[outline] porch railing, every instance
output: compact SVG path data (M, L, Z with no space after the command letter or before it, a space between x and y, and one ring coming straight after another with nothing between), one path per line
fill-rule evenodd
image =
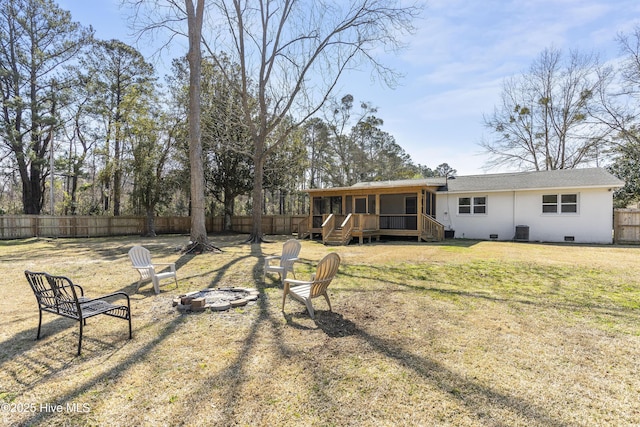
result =
M399 215L380 215L380 229L403 230L417 230L417 215L413 214L402 215L398 214Z
M323 244L330 240L334 242L339 239L343 243L348 241L354 232L389 230L418 230L418 221L420 221L420 237L425 240L431 240L440 241L444 240L444 225L439 222L430 216L424 214L414 215L388 215L360 214L349 214L345 217L344 215L329 214L325 214L321 227ZM308 227L308 222L302 221L299 225L299 236L311 231Z
M360 231L371 230L378 230L380 227L379 216L374 214L354 214L354 230Z
M309 222L309 217L304 217L297 225L298 229L297 234L297 238L299 239L303 239L308 236L310 235Z

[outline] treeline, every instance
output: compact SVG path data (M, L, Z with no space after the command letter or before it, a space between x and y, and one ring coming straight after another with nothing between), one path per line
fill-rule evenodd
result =
M11 0L0 14L0 84L3 112L0 124L1 146L0 213L83 215L190 215L189 183L188 108L188 67L185 59L174 59L170 75L160 80L152 64L136 49L118 40L97 40L91 29L73 21L71 15L51 1ZM293 132L287 131L286 143L280 145L268 158L264 167L263 213L295 214L308 211L303 189L330 186L348 186L360 181L397 179L454 174L455 170L444 164L433 169L414 163L410 157L382 127L383 123L374 106L346 95L327 104L327 108ZM214 58L204 58L202 63L201 122L207 210L212 215L245 214L253 209L251 196L254 169L250 136L237 92L239 81L231 81L238 66L221 53Z

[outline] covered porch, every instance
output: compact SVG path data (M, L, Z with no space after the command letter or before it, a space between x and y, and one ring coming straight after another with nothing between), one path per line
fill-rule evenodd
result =
M389 183L364 183L353 186L328 189L308 189L311 211L308 218L299 225L299 238L321 238L324 244L346 245L354 238L358 238L360 245L366 240L378 239L382 236L416 237L420 241L440 241L444 239L444 226L435 219L435 193L441 185L439 181L429 184L424 179Z

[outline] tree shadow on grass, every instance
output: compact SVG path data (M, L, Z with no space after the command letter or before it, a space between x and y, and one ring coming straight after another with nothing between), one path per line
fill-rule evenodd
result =
M496 426L504 425L488 418L488 406L515 414L517 419L523 419L538 425L561 427L571 425L555 418L552 414L529 401L502 392L461 375L451 370L435 359L421 356L403 348L391 340L371 334L359 328L357 324L345 318L341 315L328 312L319 314L315 323L324 333L331 337L339 338L347 335L356 337L367 343L373 350L388 359L394 360L400 365L410 370L432 384L435 388L439 389L458 400L462 406L466 407L478 417Z
M491 291L491 277L485 278L487 285L487 290L469 290L460 288L460 284L452 281L442 280L430 275L428 271L411 274L407 274L403 267L366 265L366 270L362 270L360 265L357 269L345 269L339 273L356 281L368 280L386 287L385 292L394 293L408 291L447 297L456 297L477 299L496 303L513 304L570 311L590 316L595 313L618 318L630 323L638 320L639 316L637 309L615 305L606 305L592 300L581 303L575 300L575 295L568 293L566 298L552 299L547 291L538 294L528 293L526 288L521 290L516 288L511 289L509 293ZM571 278L554 271L549 271L538 276L548 284L556 283L560 280L567 280ZM350 292L370 292L370 289L362 288L358 289L344 289ZM389 285L397 286L397 289L390 289ZM332 287L337 290L341 288Z
M66 373L70 367L86 361L86 350L79 359L75 351L78 337L77 322L54 315L44 314L41 339L36 342L37 310L33 316L24 316L21 321L34 321L34 327L14 334L0 343L0 366L4 371L0 378L5 374L15 386L13 390L3 387L0 391L4 399L17 402L24 393L39 383L43 383ZM99 375L91 376L83 376L82 384L70 391L53 396L46 396L48 401L59 403L71 402L107 379L111 382L124 371L144 359L146 355L172 334L179 324L183 323L183 318L179 316L167 323L153 339L116 366ZM86 334L83 338L84 343L97 348L98 356L110 350L115 353L130 342L123 328L123 339L116 338L110 341L111 332L106 340ZM33 413L19 420L20 425L28 425L47 424L48 413ZM212 283L218 280L235 264L252 255L234 257L228 264L216 270ZM177 269L186 265L193 259L193 255L183 254L176 263ZM134 339L136 339L136 323L134 318ZM11 360L11 366L6 365Z
M421 356L403 348L392 340L368 333L345 315L318 309L315 322L316 328L321 330L331 339L350 337L361 340L384 358L396 361L400 365L418 375L436 388L458 400L461 405L469 409L480 420L484 420L498 426L503 424L489 419L487 404L499 411L507 411L514 414L516 418L523 419L535 424L556 427L562 427L569 424L555 418L545 410L524 399L507 394L467 378L449 369L437 360ZM250 381L247 369L264 328L268 328L272 334L271 339L276 353L272 356L276 360L287 360L291 358L306 357L302 352L286 342L282 332L289 327L311 331L312 329L297 322L297 318L308 318L307 310L291 314L284 314L286 324L277 316L273 316L272 304L280 305L280 301L269 301L263 294L257 303L259 314L242 342L242 347L238 352L237 358L230 363L228 368L202 382L201 388L193 390L194 397L207 392L207 387L223 377L228 377L234 380L225 387L226 402L222 420L216 420L220 425L234 425L237 421L233 415L242 410L242 392L245 382ZM320 366L310 370L308 390L314 390L317 398L326 405L334 400L333 391L328 391L326 378L319 375L325 370ZM261 251L259 245L253 244L252 255L256 257L253 273L254 277L260 277L261 267L260 263ZM192 408L185 408L184 416L195 415ZM264 291L264 286L256 281L260 291Z
M462 376L450 370L437 360L419 355L399 345L393 340L369 333L344 314L318 310L315 325L331 339L347 337L359 339L384 358L392 360L459 401L461 406L468 408L479 420L497 426L502 424L488 419L487 406L516 414L517 418L537 424L559 427L567 425L533 403L505 393ZM283 332L287 327L306 328L297 324L296 319L309 316L305 312L284 316L287 323L283 324L282 317L273 314L272 303L265 293L266 285L259 280L262 272L262 251L259 244L252 244L250 255L236 258L217 270L212 283L221 279L226 271L242 259L255 258L251 278L261 294L256 304L258 314L242 341L237 357L229 363L229 368L215 375L195 383L191 393L195 396L206 393L209 386L220 376L232 377L234 381L225 388L226 408L218 425L236 425L235 415L242 410L242 391L245 383L250 381L247 370L253 354L258 346L265 327L271 332L270 338L274 346L275 358L306 357L292 344L288 344L283 337ZM171 335L182 322L182 317L177 317L165 325L154 338L117 365L98 375L85 377L84 381L72 390L50 397L53 402L71 402L104 382L117 383L122 373L146 358L149 353ZM313 369L309 375L309 386L321 401L338 403L326 385L326 379L320 375L325 369ZM66 372L65 357L60 360L52 359L50 372L38 381L43 381ZM197 409L188 404L171 414L175 421L188 420L197 415ZM24 425L47 424L48 413L34 413L19 421ZM38 358L31 358L28 363L35 365L41 362ZM326 370L335 361L326 361ZM281 300L273 301L279 308ZM23 333L31 332L35 335L35 329Z
M251 254L235 258L222 267L218 268L212 281L212 285L221 279L226 271L233 265L248 258L255 258L255 262L251 272L251 280L261 294L252 309L258 309L258 314L247 334L242 341L242 347L238 353L237 358L230 363L228 368L213 376L208 377L199 382L199 386L193 388L190 393L196 400L198 396L206 395L212 385L219 379L223 377L231 377L230 381L225 382L228 386L226 390L226 400L224 404L226 420L215 420L215 425L235 425L233 418L233 412L242 408L242 402L239 396L246 380L244 373L246 365L258 339L259 331L265 322L269 321L268 304L264 291L265 287L261 281L263 260L261 245L254 243L251 247ZM198 416L197 409L187 404L181 411L182 413L175 414L175 419L192 419ZM189 402L189 396L182 396ZM210 312L214 316L219 313ZM248 315L246 312L238 315Z
M435 359L422 356L403 348L394 341L365 331L353 321L339 313L320 310L316 312L315 326L330 338L338 339L346 337L357 338L368 345L366 346L386 359L392 360L422 378L436 389L456 399L464 407L468 408L480 422L485 421L495 426L507 426L490 418L490 409L512 413L516 419L524 419L536 425L559 427L569 426L571 424L555 418L553 414L527 400L503 392L454 372ZM289 327L310 331L314 328L297 324L295 319L309 317L302 314L289 314L285 316ZM324 393L323 386L326 382L326 378L316 377L315 383L319 393ZM328 393L322 400L329 403L333 396ZM322 372L321 368L312 372Z
M71 391L48 397L49 401L58 404L64 405L68 402L74 402L79 397L105 381L113 382L117 382L117 378L121 377L131 366L141 363L153 349L162 343L165 339L173 334L175 330L182 322L181 317L177 317L165 325L155 338L127 357L121 362L98 375L92 376L83 375L83 381ZM26 418L20 419L20 425L30 426L39 424L50 425L50 421L51 413L44 411L37 411L29 414ZM51 370L46 377L41 378L39 381L44 381L49 378L63 374L66 369L71 363L69 361L58 366ZM44 356L42 359L32 360L28 363L33 363L35 367L44 363ZM65 360L61 353L57 355L48 351L46 357L51 357L56 358L61 357ZM23 393L17 393L12 400L20 401L19 396Z
M195 388L190 392L195 398L206 394L211 386L220 380L226 380L225 396L226 400L223 405L224 409L221 419L215 420L215 425L236 425L235 414L243 410L242 392L246 382L251 380L247 373L247 366L251 362L255 349L259 347L259 340L266 327L273 335L272 341L276 347L278 357L289 358L293 352L283 343L282 332L283 325L281 319L272 317L270 310L272 303L267 296L266 289L275 287L262 281L262 275L264 260L261 244L251 243L251 254L243 258L249 257L256 260L251 271L251 278L255 287L260 292L260 296L252 308L258 312L245 337L235 359L230 362L228 367L220 372L201 381L200 386ZM183 409L183 413L176 416L177 419L185 419L197 417L197 409L189 406ZM254 420L257 424L261 424L260 420ZM185 396L185 400L189 401L189 396Z

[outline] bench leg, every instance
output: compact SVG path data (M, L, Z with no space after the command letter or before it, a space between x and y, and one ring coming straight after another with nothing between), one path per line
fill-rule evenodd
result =
M129 339L132 339L132 328L131 313L129 309L128 313L129 331Z
M41 328L42 318L42 310L39 310L39 321L37 335L36 339L37 341L40 337Z
M83 331L83 321L82 319L79 323L80 325L79 336L78 351L77 355L80 356L81 354L82 337Z

